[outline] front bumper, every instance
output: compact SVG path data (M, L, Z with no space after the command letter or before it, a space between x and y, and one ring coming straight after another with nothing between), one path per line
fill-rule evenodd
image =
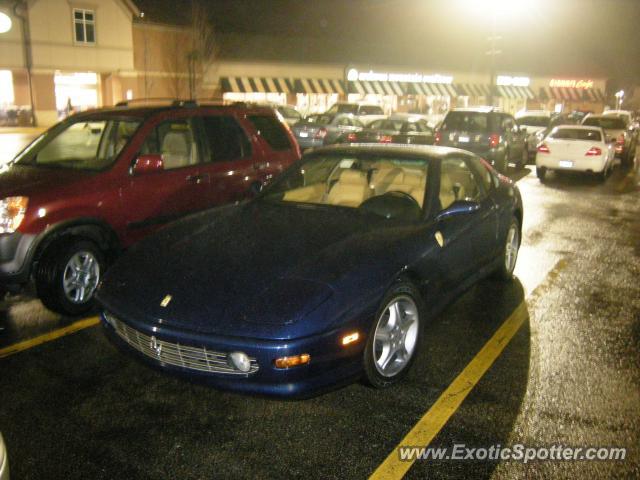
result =
M4 285L14 285L26 283L28 281L31 270L31 262L35 250L36 242L36 235L23 234L18 232L8 234L0 234L0 283Z
M173 359L168 363L160 352L156 358L152 349L142 350L132 347L102 314L102 325L109 339L122 350L149 365L168 373L200 382L222 389L254 394L284 397L304 398L352 382L360 376L362 371L362 355L366 341L364 329L366 322L356 323L340 329L305 338L289 340L266 340L238 337L229 337L188 332L162 327L151 327L128 319L125 323L119 315L118 320L141 334L143 338L153 337L153 342L179 344L184 348L227 353L238 351L244 352L256 362L257 368L254 373L245 374L238 372L232 374L208 371L180 366ZM274 360L281 357L298 355L308 353L312 357L309 364L287 369L275 368ZM340 343L341 336L356 329L361 333L361 340L344 348Z

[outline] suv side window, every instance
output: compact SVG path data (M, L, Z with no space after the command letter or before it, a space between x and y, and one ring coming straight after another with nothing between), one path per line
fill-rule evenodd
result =
M463 157L449 157L442 160L441 165L440 191L439 196L442 209L445 209L457 200L466 200L479 201L483 193L474 174Z
M251 156L251 144L244 131L235 119L230 116L205 116L201 117L204 136L204 143L208 149L206 160L212 162L221 162L244 158Z
M351 126L351 123L348 117L341 117L338 121L338 125L341 126Z
M358 110L358 114L363 115L381 115L384 113L381 107L380 106L370 105L361 105Z
M505 131L511 131L514 129L515 125L515 121L511 117L504 115L502 121L502 130Z
M193 127L190 121L186 120L171 120L160 123L148 136L142 146L140 154L157 154L162 155L165 170L169 170L183 167L192 166L200 162L197 142Z
M286 133L282 124L276 117L252 115L247 117L257 131L258 135L262 137L270 146L274 150L279 151L288 150L292 148L289 138Z

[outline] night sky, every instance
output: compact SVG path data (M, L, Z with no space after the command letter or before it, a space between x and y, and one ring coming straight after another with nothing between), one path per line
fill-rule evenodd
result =
M470 0L204 0L216 29L220 33L221 55L228 58L341 63L391 65L474 72L487 71L489 62L485 54L491 29L491 12L467 6ZM497 15L496 28L502 39L498 46L503 52L497 60L498 72L535 75L573 76L592 75L629 81L640 77L640 0L531 0L528 11ZM150 21L186 23L189 0L135 0Z

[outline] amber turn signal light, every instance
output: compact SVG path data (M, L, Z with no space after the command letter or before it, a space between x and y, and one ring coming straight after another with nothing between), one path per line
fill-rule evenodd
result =
M360 337L359 332L352 332L342 337L342 338L341 342L343 346L345 346L358 341Z
M302 354L300 355L292 356L288 357L284 357L276 359L274 363L276 367L284 369L302 365L310 363L310 354Z

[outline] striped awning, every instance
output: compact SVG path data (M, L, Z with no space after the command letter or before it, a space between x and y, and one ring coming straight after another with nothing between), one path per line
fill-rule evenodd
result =
M396 95L401 96L405 95L405 90L399 82L373 81L350 81L348 84L349 93L356 93L362 95L370 94L385 95Z
M598 88L586 89L564 88L558 88L544 87L540 89L540 97L543 99L552 99L558 101L581 101L599 103L604 103L606 99L604 92Z
M457 93L455 89L452 85L448 84L436 83L408 83L409 92L416 95L435 96L442 96L457 97Z
M520 86L497 86L496 88L498 96L506 98L515 99L534 99L535 95L533 91L528 87Z
M460 96L479 97L488 97L492 94L491 90L491 86L487 84L471 84L465 83L463 84L456 84L456 88Z
M334 79L309 79L304 78L300 79L296 79L295 81L298 87L296 93L319 94L338 94L342 95L346 94L346 88L344 83L342 80Z
M338 79L319 79L271 77L221 77L220 81L221 87L223 92L245 93L306 93L345 94L346 89L343 81Z

